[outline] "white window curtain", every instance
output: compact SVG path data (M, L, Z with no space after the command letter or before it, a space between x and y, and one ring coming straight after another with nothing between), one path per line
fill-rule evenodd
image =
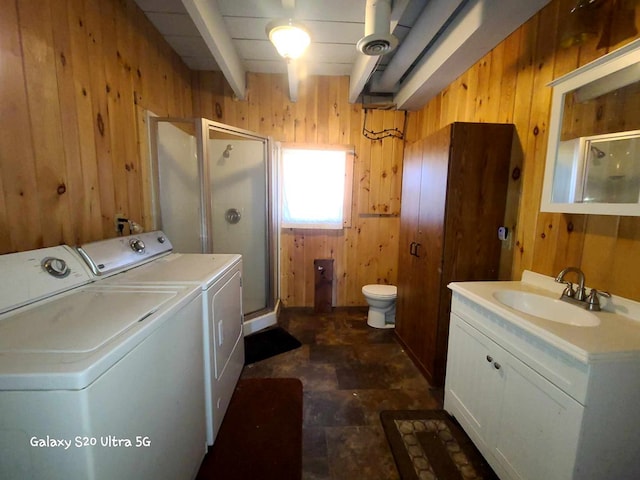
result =
M282 147L282 228L342 229L344 224L345 177L349 152L343 149L339 150L290 148Z

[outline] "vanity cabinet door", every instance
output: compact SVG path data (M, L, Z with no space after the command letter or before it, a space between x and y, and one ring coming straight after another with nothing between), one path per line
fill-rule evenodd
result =
M539 374L507 352L500 371L503 383L501 393L500 409L492 423L492 449L496 459L513 479L572 479L578 441L584 407L560 390Z
M490 437L490 427L499 407L500 376L494 372L495 351L499 348L495 343L452 313L449 333L448 356L446 376L444 409L455 416L473 441L484 454L490 446L486 443Z
M582 406L495 342L452 312L451 317L444 409L455 416L490 464L503 479L568 479L572 477L583 410Z

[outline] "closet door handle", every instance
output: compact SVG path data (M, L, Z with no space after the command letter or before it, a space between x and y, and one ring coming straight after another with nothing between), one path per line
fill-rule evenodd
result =
M414 255L419 258L421 256L418 254L418 250L421 245L420 243L417 243L415 244Z
M414 247L417 245L416 242L411 242L410 247L410 255L415 255Z

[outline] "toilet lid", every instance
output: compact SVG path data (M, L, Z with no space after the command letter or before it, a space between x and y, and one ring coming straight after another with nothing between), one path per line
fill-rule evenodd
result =
M393 285L370 284L372 285L365 285L362 289L363 293L367 295L374 296L380 298L395 298L397 295L397 287Z

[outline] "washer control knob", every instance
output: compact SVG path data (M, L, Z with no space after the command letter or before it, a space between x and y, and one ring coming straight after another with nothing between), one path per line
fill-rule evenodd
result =
M62 259L54 257L46 257L41 264L42 268L49 274L57 278L64 278L68 276L71 271L66 262Z
M161 236L157 238L158 242L162 244L165 243L166 239L164 236Z
M144 253L145 249L145 245L143 241L139 239L134 238L129 241L130 248L135 252L138 253Z

